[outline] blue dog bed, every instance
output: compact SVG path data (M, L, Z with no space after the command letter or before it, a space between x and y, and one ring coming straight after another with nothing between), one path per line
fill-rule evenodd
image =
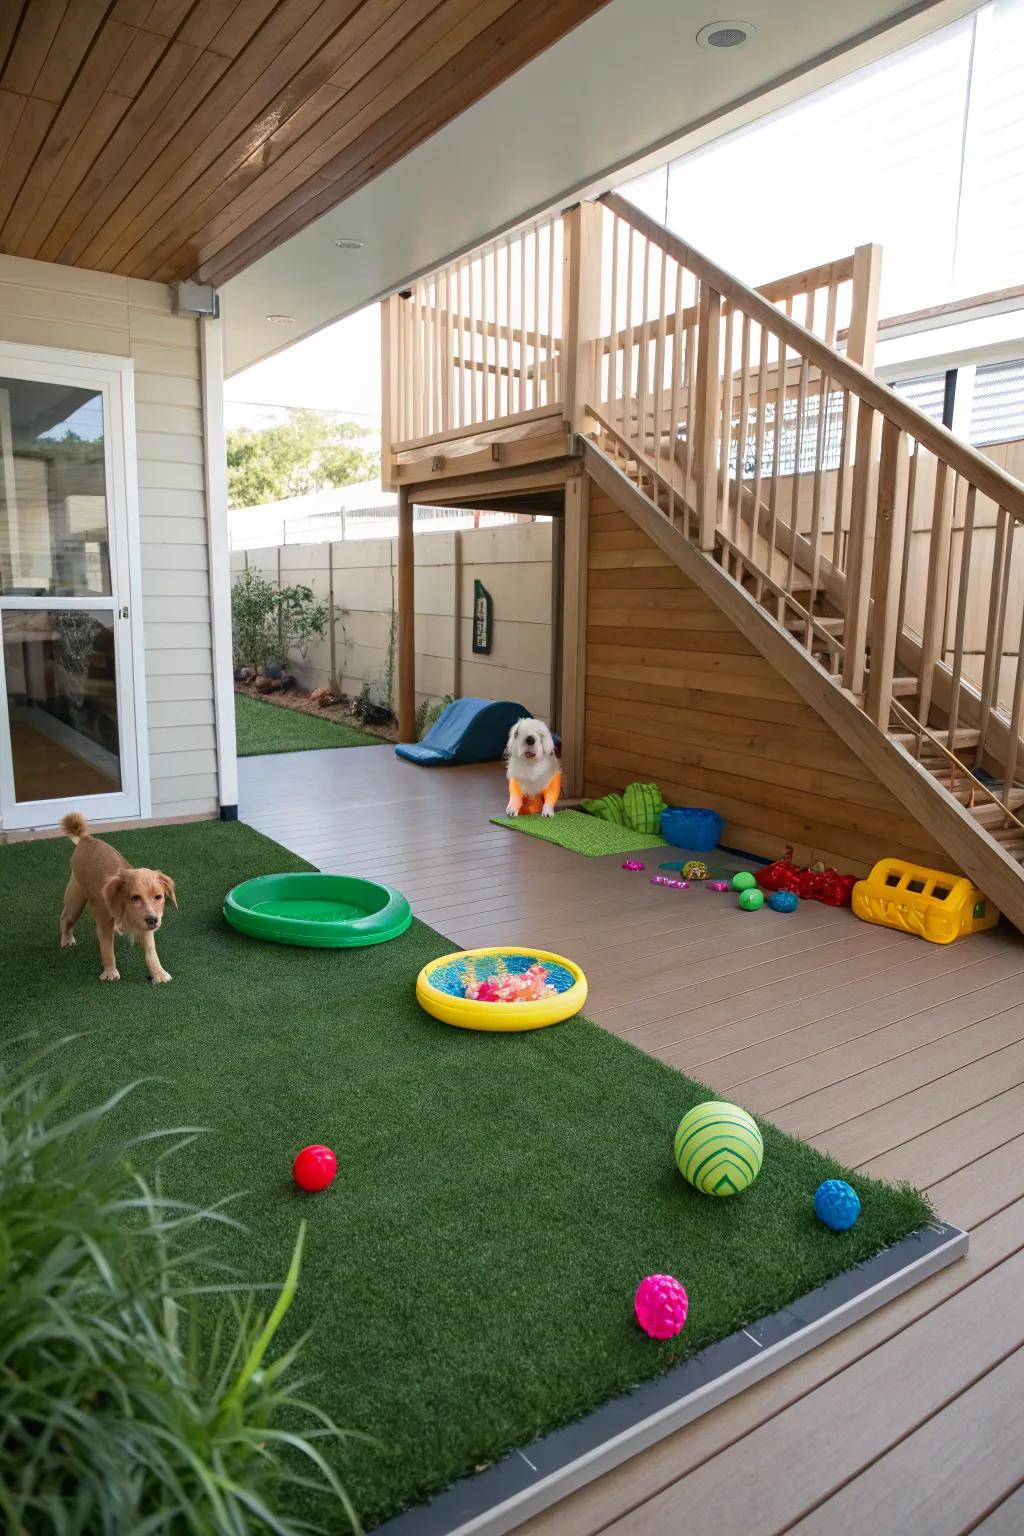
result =
M470 764L498 759L503 755L509 732L518 720L530 716L526 708L510 701L494 701L477 698L460 698L449 704L421 742L397 744L395 751L400 758L423 765Z

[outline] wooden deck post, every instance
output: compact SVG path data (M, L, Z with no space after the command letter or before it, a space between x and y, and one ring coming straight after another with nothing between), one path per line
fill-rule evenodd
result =
M396 294L380 302L381 326L381 479L383 490L395 489L393 443L402 436L399 416L399 389L400 361L398 350L398 306L401 301Z
M399 487L397 556L398 566L397 600L398 606L398 731L401 742L415 741L415 597L413 507L407 487Z
M601 205L584 201L563 213L564 244L563 249L563 407L565 419L571 431L582 433L586 430L587 403L594 402L597 383L593 342L599 334L601 294Z
M878 320L882 249L879 244L866 244L855 249L853 263L851 313L847 336L847 357L873 373Z
M561 689L559 730L562 740L563 793L571 798L583 794L586 675L586 647L588 572L589 477L575 474L566 481L564 498L563 566L561 632Z

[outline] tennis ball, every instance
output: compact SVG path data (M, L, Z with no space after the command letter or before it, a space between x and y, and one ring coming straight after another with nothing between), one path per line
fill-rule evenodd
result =
M704 1193L716 1196L730 1196L747 1188L757 1176L763 1161L763 1142L755 1121L743 1108L724 1101L708 1101L691 1109L681 1120L674 1137L674 1153L677 1165L684 1178Z
M731 882L731 886L733 890L738 892L753 888L757 883L754 875L748 871L738 871L732 877Z
M746 911L756 911L764 905L765 898L763 892L755 886L741 890L739 896L739 906Z

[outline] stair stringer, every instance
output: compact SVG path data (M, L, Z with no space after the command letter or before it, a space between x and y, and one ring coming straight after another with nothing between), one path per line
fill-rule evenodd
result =
M757 601L706 554L674 528L658 508L591 439L579 437L585 467L595 483L708 598L747 636L754 647L893 795L926 832L948 850L952 862L969 876L1020 930L1024 933L1024 870L979 828L965 808L945 790L915 758L878 728L858 705Z

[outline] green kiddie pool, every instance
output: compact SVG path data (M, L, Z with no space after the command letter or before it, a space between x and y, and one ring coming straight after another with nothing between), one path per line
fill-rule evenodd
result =
M407 897L388 886L348 876L311 872L261 876L232 888L224 903L224 916L231 926L251 937L279 943L309 947L359 947L387 942L403 934L411 925L412 915Z

